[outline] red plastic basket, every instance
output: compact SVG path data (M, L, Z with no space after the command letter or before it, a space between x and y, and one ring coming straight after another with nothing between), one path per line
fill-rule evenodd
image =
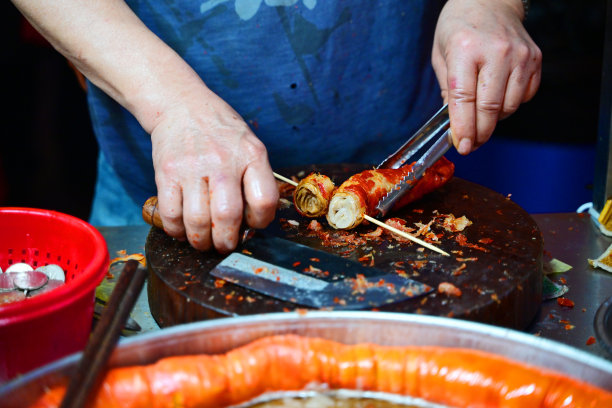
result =
M75 217L54 211L28 208L0 208L0 266L4 270L13 263L24 262L36 267L51 264L61 265L66 274L66 284L46 293L21 301L0 305L0 383L60 358L83 349L91 331L95 298L95 288L102 280L109 266L109 256L106 243L99 231L89 224Z

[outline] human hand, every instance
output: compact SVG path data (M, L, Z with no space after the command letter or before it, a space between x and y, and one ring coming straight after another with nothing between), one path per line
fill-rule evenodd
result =
M521 0L449 0L444 7L438 20L434 38L432 61L442 92L443 99L449 106L453 142L459 153L465 155L476 149L490 138L498 120L508 116L518 109L521 103L528 101L535 95L540 83L542 54L540 50L527 33L522 23L523 11Z
M151 132L156 183L158 189L159 211L166 233L177 238L186 238L195 249L208 250L214 246L219 252L228 252L237 247L239 230L244 217L247 225L254 228L265 228L273 219L278 200L278 189L269 164L265 147L235 111L207 88L204 94L184 95L180 104L167 111Z

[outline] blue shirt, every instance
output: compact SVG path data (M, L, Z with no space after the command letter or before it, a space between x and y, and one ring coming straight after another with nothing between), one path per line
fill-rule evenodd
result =
M147 26L189 63L213 91L231 105L245 120L266 146L273 169L301 164L353 162L376 164L396 149L429 117L442 105L440 94L430 61L435 24L444 0L265 0L143 1L129 0L128 4ZM88 95L93 126L102 153L133 202L140 206L149 197L157 194L152 163L150 138L128 112L90 83ZM97 189L96 200L103 195Z

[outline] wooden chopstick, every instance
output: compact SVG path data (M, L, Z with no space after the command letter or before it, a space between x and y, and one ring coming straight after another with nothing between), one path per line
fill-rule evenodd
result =
M142 289L147 273L147 269L139 266L139 261L131 259L126 262L104 311L83 353L76 372L72 376L61 404L59 408L80 408L85 406L90 393L98 387L100 374L106 367L107 361L116 344L121 331Z
M400 230L382 222L368 215L364 215L365 219L394 233L402 237L410 240L422 246L446 256L450 256L451 255L441 249L418 238L406 232ZM297 186L298 183L277 173L273 172L274 176L278 179L294 186Z

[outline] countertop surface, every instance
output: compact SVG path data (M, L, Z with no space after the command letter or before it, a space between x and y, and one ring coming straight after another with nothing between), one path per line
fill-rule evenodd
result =
M612 361L612 354L609 347L602 344L595 335L594 321L597 310L608 298L612 297L612 273L590 267L588 260L598 258L612 243L612 238L602 234L588 214L566 213L536 214L532 216L540 228L544 241L544 260L556 259L571 266L570 271L548 275L554 282L566 284L569 290L564 297L574 302L574 307L560 306L555 299L544 300L536 317L526 330L526 332L563 343ZM110 259L127 254L144 253L145 243L150 227L145 225L125 227L97 227L107 241ZM142 329L139 334L160 329L150 313L146 289L142 291L131 316L138 322ZM110 273L120 273L121 264L113 264ZM597 341L592 344L586 344L590 337L595 337Z

